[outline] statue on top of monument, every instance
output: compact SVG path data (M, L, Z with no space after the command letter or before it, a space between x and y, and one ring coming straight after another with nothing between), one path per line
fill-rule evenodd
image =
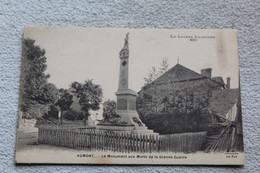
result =
M128 49L128 45L129 33L127 33L126 36L124 45L123 49Z
M119 54L120 56L120 58L128 58L129 56L129 50L128 43L129 35L128 37L129 33L127 33L126 36L124 46L121 50Z
M129 33L126 34L125 42L125 46L128 45L128 41L129 37L129 35L128 37Z

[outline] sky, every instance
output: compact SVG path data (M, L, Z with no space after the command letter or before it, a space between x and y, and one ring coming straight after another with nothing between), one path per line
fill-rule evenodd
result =
M71 83L75 81L83 83L86 80L93 79L93 83L101 85L103 91L104 99L116 99L115 93L118 87L119 73L119 51L123 48L125 36L129 31L129 88L138 92L144 84L144 78L147 77L149 72L153 66L158 67L164 58L168 58L169 69L176 65L178 60L180 64L200 74L200 70L204 68L212 68L212 76L222 76L225 83L227 77L231 77L231 88L238 88L239 84L239 72L237 40L237 32L234 30L204 30L170 29L158 29L96 28L70 27L25 27L24 38L30 38L36 40L35 44L46 50L47 64L47 68L46 73L50 74L49 81L57 86L55 87L68 89ZM200 38L196 40L195 36Z

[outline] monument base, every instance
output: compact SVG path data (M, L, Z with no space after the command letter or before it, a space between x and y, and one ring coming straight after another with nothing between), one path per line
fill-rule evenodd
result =
M139 127L140 126L130 125L120 125L110 124L112 125L104 124L99 124L94 127L98 130L103 130L117 132L123 132L129 134L150 134L159 135L159 133L158 133L152 132L154 131L149 129L145 126Z
M132 130L133 132L134 126L124 125L109 125L105 124L107 125L102 124L98 124L96 127L97 130L104 130L117 132L121 132L123 131L129 134L131 133Z
M148 129L146 130L132 130L131 133L134 134L148 134L159 135L159 133L156 133L152 130Z

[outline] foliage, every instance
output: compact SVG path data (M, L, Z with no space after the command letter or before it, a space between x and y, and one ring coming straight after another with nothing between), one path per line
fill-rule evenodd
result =
M84 112L80 112L70 109L66 109L68 110L63 111L62 115L63 117L63 119L68 120L74 121L77 120L82 120L84 116L83 113ZM50 120L50 119L54 119L58 120L58 114L59 110L56 106L52 105L50 106L50 110L49 112L44 114L43 119Z
M58 119L58 111L59 111L55 105L50 105L50 108L48 112L44 114L45 115L41 118L46 119L50 119L51 118Z
M87 80L82 84L77 82L73 82L71 85L71 87L75 90L73 91L79 100L79 105L80 103L81 108L85 115L84 116L85 118L89 116L90 115L89 111L92 110L97 110L101 108L99 107L102 100L103 93L101 88L100 86L93 83L92 80Z
M206 131L209 129L210 125L212 122L212 116L214 115L209 114L206 110L198 109L190 113L182 113L178 112L174 113L167 113L153 114L149 114L149 116L141 117L143 123L147 125L149 129L152 129L156 132L163 134L183 133L186 132L195 132Z
M161 63L159 68L159 72L162 74L166 72L167 71L169 66L168 61L168 59L166 58L164 58Z
M149 71L148 76L147 78L144 78L145 82L145 86L146 84L150 84L151 83L163 74L168 70L168 65L169 67L168 61L165 57L161 62L160 67L156 68L157 67L151 67L153 68Z
M113 100L108 99L108 100L103 103L104 107L103 105L103 112L104 122L109 122L114 120L112 119L114 119L119 117L120 116L116 114L116 102Z
M20 86L21 84L20 93L21 93L20 98L20 108L24 113L25 116L30 117L39 118L45 113L49 111L50 105L56 102L57 98L57 88L52 84L48 83L47 79L51 76L45 73L47 67L45 54L45 50L40 48L41 47L34 45L35 41L31 39L24 39L23 42L22 63L21 68L21 75Z
M68 110L73 102L72 97L73 99L73 95L71 94L70 93L68 90L64 89L60 89L59 91L58 98L58 102L57 100L56 104L60 110L61 115L60 116L61 125L63 122L63 111L64 111Z
M157 95L155 89L148 92L142 94L138 96L137 101L137 110L140 116L140 119L150 128L161 134L166 134L186 132L194 132L207 130L210 124L215 121L214 114L207 109L209 103L209 99L211 94L210 90L203 89L205 90L199 93L195 93L194 88L183 88L181 89L172 90L168 94L162 95L164 94ZM159 93L165 93L164 91Z
M68 90L64 89L60 89L58 95L58 102L57 100L56 105L63 111L64 111L68 110L73 102L73 99L72 101L73 96Z
M63 116L64 119L69 120L75 121L76 120L83 120L84 116L83 112L79 112L71 109L66 110L68 111L64 111Z
M22 118L25 119L39 119L43 117L44 115L50 111L50 108L52 104L43 104L35 103L30 105L30 109L29 109L25 112L23 112L23 114Z

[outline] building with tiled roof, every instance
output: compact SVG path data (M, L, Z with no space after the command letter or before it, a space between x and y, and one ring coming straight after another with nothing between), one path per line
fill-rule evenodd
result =
M207 131L210 139L205 145L205 151L243 151L242 130L241 104L240 102L240 89L230 89L230 77L226 78L226 84L221 76L212 77L212 69L210 68L202 69L200 74L179 64L177 64L154 81L151 83L146 85L138 92L137 109L141 119L149 128L161 134L168 134L190 132Z
M200 74L179 64L177 64L155 80L151 83L146 85L138 92L138 96L137 105L138 111L141 117L149 116L151 114L157 114L160 116L161 113L165 114L165 112L169 113L174 111L173 109L184 112L191 112L197 108L205 109L217 115L222 118L232 121L236 120L237 105L239 101L240 94L239 89L230 89L230 80L229 76L226 80L226 85L222 77L218 76L216 77L212 77L212 69L210 68L202 69Z
M236 116L237 112L237 105L239 101L239 89L226 89L222 90L215 90L212 92L212 96L210 98L209 107L215 112L219 115L229 120L234 121L235 121Z
M211 77L212 72L212 68L202 69L200 74L181 65L177 64L154 81L152 83L145 85L139 93L139 98L143 96L147 96L151 97L153 103L151 108L145 109L150 111L146 113L148 114L154 110L156 112L160 111L164 107L163 100L166 97L171 100L177 95L181 95L185 97L185 96L190 94L194 98L193 103L182 103L185 104L196 104L196 99L201 101L205 100L205 102L209 100L211 95L213 91L218 91L218 93L222 93L221 96L225 96L229 97L233 97L229 99L234 99L232 94L227 94L230 92L225 89L230 88L230 78L227 79L227 85L221 77ZM138 104L139 110L142 111L142 106L147 107L147 105ZM215 110L220 111L216 108L211 104L210 105ZM216 92L214 92L213 95L214 97ZM211 98L210 102L211 101L215 98ZM235 93L238 94L238 92Z
M223 81L222 77L215 77L211 78L211 74L212 70L211 68L203 69L201 70L201 74L200 74L185 67L179 64L177 64L169 70L159 77L153 82L149 85L157 85L175 83L180 83L192 81L200 81L205 80L211 85L220 88L225 88L225 85ZM144 88L147 87L146 85Z

